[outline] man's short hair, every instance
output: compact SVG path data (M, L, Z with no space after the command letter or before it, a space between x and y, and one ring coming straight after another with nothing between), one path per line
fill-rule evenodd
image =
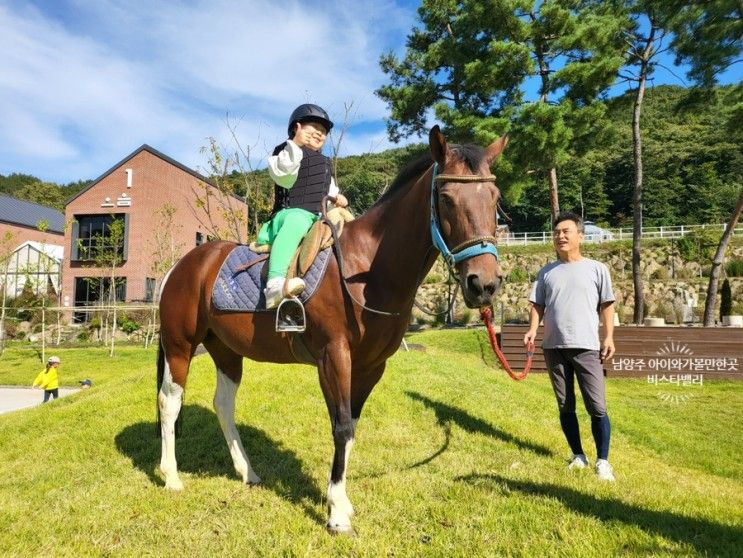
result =
M576 225L578 232L584 233L584 225L583 220L580 216L575 213L571 212L562 212L556 217L553 227L553 231L559 223L569 220L573 221Z

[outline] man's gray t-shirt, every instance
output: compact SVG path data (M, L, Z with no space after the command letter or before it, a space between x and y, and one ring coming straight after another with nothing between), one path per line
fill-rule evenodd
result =
M544 306L544 333L543 348L576 348L599 350L600 345L598 333L599 319L599 308L601 304L614 301L610 275L606 266L598 261L584 258L578 261L568 263L558 260L543 267L540 271L529 298L530 302Z

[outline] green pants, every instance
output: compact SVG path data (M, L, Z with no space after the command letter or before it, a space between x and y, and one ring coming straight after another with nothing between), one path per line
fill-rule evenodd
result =
M280 211L268 222L262 226L257 238L257 244L271 244L268 274L268 279L286 277L290 262L300 243L311 227L319 218L310 212L300 208L288 208Z

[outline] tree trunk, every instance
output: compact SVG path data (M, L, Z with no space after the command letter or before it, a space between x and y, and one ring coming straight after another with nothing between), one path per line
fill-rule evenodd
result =
M546 48L544 42L536 47L536 55L539 66L539 72L541 81L540 94L540 103L548 103L549 81L549 69L545 57ZM560 212L559 205L558 185L556 167L551 167L548 172L548 182L552 221L552 226ZM536 17L532 14L532 20L536 21Z
M109 356L112 357L114 356L115 346L115 338L117 323L117 307L115 273L115 269L112 265L111 278L110 277L111 284L110 290L111 294L110 298L113 308L111 330L111 343Z
M654 37L656 30L655 22L651 20L651 30L641 57L638 87L634 105L632 126L633 132L633 137L635 172L635 178L633 198L633 232L632 267L634 290L634 307L633 318L635 324L642 325L644 318L644 296L641 272L641 248L643 203L642 199L643 181L642 144L640 120L649 66L649 60L653 54Z
M5 347L5 320L6 312L7 290L8 268L10 262L6 262L3 275L2 294L2 306L0 309L0 356L3 352Z
M560 212L559 203L558 192L557 175L556 170L554 167L549 170L549 185L550 199L553 222L553 225L556 220Z
M742 187L736 207L730 219L722 236L712 263L705 305L704 320L704 326L708 327L714 325L714 315L719 278L725 253L727 246L743 210L743 189Z
M42 362L46 363L46 352L45 354L46 346L46 320L45 303L45 299L42 304L42 324L41 335L42 339L41 340L41 350Z

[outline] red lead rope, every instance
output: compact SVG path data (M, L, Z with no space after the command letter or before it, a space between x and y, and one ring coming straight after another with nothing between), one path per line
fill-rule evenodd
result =
M520 373L516 373L512 370L510 365L498 345L495 329L492 323L493 314L491 307L482 307L480 315L486 326L490 343L494 351L507 373L513 380L520 381L526 379L531 367L534 350L534 344L531 340L527 346L527 360L524 370Z

